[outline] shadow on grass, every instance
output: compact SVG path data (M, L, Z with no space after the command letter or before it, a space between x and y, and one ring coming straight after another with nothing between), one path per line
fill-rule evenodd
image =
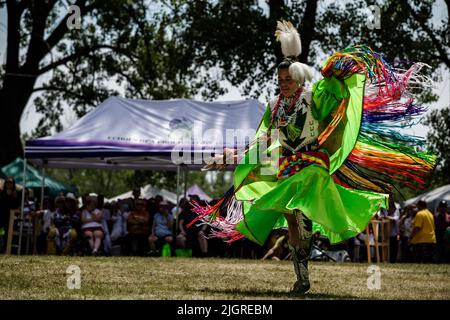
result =
M296 295L292 294L288 291L262 290L231 289L223 289L205 288L201 288L203 289L193 290L191 289L187 291L196 292L200 292L213 295L222 294L230 295L230 298L235 298L236 296L249 297L257 297L270 299L271 298L298 299L349 299L353 300L362 298L353 296L343 295L326 294L318 293L307 293L304 295Z
M359 297L346 295L322 294L324 293L307 293L305 297L309 299L326 300L336 300L334 299L341 300L366 300L366 298Z

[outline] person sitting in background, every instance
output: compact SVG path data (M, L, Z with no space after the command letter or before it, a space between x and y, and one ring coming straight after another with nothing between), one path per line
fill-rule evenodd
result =
M178 229L180 230L176 237L177 248L178 247L184 249L187 245L187 236L188 228L184 229L184 228L189 222L187 218L183 219L183 223L181 223L183 217L187 214L188 214L189 208L189 203L187 199L183 197L183 198L180 199L178 207L176 205L171 211L171 213L174 219L178 219Z
M85 208L82 212L81 221L82 221L82 225L81 229L85 236L88 238L90 247L93 255L97 255L104 236L104 233L102 225L102 211L97 209L97 200L95 196L88 196L86 199L86 203Z
M164 200L159 203L159 211L154 215L151 234L149 238L150 254L156 254L156 242L167 243L172 246L173 240L173 217L169 212L168 203Z
M427 205L425 201L420 200L417 204L418 211L414 219L413 224L413 230L411 236L410 242L413 246L413 253L415 262L432 262L433 253L436 241L434 219L433 214L427 209Z
M135 209L128 215L127 222L127 234L126 238L127 248L128 253L134 255L144 255L145 252L147 252L146 247L150 229L150 217L149 213L145 210L145 200L141 199L135 199Z
M81 213L78 208L78 200L73 193L67 193L65 198L65 202L67 217L68 221L67 222L68 231L63 235L63 240L66 244L63 250L63 254L73 254L77 244L78 237L81 233Z
M51 214L49 230L47 236L47 254L53 255L61 252L62 248L61 247L61 233L65 232L66 209L65 200L64 196L58 196L55 200L55 211Z
M346 246L345 251L347 252L351 262L363 262L367 257L367 237L366 232L367 228L372 228L368 225L365 231L358 234L354 237L349 239L346 242ZM369 233L369 243L374 244L374 235ZM375 254L374 248L371 248L371 251ZM372 254L371 257L372 259Z
M76 247L78 236L80 232L81 223L80 218L80 213L78 210L78 202L76 198L72 193L68 193L66 197L60 196L55 200L56 210L51 216L50 227L48 233L47 254L53 254L58 253L66 255L67 254L73 254Z
M113 208L111 218L112 223L111 240L113 245L120 245L124 244L124 240L127 233L127 219L130 212L129 205L125 201L121 200L112 206Z
M205 224L201 225L197 225L195 224L188 228L187 225L196 218L196 214L191 211L190 205L186 198L182 198L179 205L180 209L179 218L179 226L180 232L177 236L177 245L181 248L197 249L197 243L200 250L200 255L203 257L207 256L208 252L208 242L205 235L205 230L207 227Z
M355 237L350 241L352 241L351 245L353 246L353 251L351 255L350 255L352 262L361 262L361 252L366 252L365 247L366 249L366 234L362 232L363 233L360 233ZM372 236L372 243L373 241L373 234ZM360 249L363 248L363 250Z

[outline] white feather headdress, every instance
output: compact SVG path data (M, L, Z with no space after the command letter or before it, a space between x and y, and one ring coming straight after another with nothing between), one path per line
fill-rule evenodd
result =
M297 31L290 21L277 21L277 29L275 33L276 39L277 41L281 42L281 46L282 52L285 57L296 57L300 55L302 50L301 45L300 37Z
M275 32L276 40L280 42L282 51L284 57L292 59L295 61L302 51L300 36L296 29L291 22L282 20L277 22L277 29ZM299 83L299 84L303 84L306 80L311 81L312 79L312 71L310 67L305 64L298 62L293 62L289 67L289 72L293 79Z

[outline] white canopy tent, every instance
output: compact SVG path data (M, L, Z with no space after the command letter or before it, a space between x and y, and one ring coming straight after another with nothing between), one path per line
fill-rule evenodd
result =
M434 212L437 208L440 201L445 200L450 203L450 183L449 185L445 185L425 193L413 198L407 200L403 203L403 207L405 207L414 204L420 200L423 200L427 202L428 209Z
M146 186L140 188L141 192L141 197L148 199L155 196L160 195L166 200L176 204L177 198L177 194L164 189L159 189L150 185L146 185ZM105 200L108 202L111 202L120 200L121 199L126 199L132 197L132 190L131 190L127 192Z
M204 164L203 154L208 157L224 147L239 149L244 147L252 139L264 112L264 106L256 100L217 102L203 102L184 99L155 101L127 99L118 97L110 97L67 129L52 136L26 141L24 173L28 161L41 166L44 175L46 167L55 168L141 169L164 170L177 170L177 206L179 201L180 170L199 170Z
M213 199L207 195L201 187L196 184L194 184L186 190L186 194L187 196L192 195L198 195L201 200L211 201Z
M94 168L176 170L177 166L174 160L179 162L181 155L178 151L183 151L183 156L190 152L190 161L182 162L182 169L200 169L204 164L202 157L195 157L201 154L210 154L225 147L243 148L253 136L252 135L258 126L264 111L264 106L256 100L221 102L202 102L183 99L156 101L126 99L118 97L111 97L80 119L68 129L52 136L26 141L25 158L38 165L57 168ZM236 139L236 135L247 137L247 141Z

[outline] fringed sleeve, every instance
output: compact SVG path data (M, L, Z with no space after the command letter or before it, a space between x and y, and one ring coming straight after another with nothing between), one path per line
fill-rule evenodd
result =
M418 104L416 100L416 91L432 86L432 81L419 72L425 65L421 63L415 63L407 70L397 69L387 62L382 54L377 53L365 46L355 46L333 54L326 62L321 71L325 77L335 76L342 80L349 85L349 98L359 102L353 106L353 110L349 109L350 104L346 103L346 126L342 132L342 145L339 151L331 155L330 173L335 173L335 178L347 186L357 189L388 192L392 192L394 188L398 189L399 184L414 189L419 189L425 186L426 178L433 169L436 158L426 150L424 139L397 132L401 128L413 125L418 117L426 111L425 107ZM346 150L342 153L345 142L347 145ZM353 129L349 129L348 125L353 125ZM352 84L348 81L355 79Z

